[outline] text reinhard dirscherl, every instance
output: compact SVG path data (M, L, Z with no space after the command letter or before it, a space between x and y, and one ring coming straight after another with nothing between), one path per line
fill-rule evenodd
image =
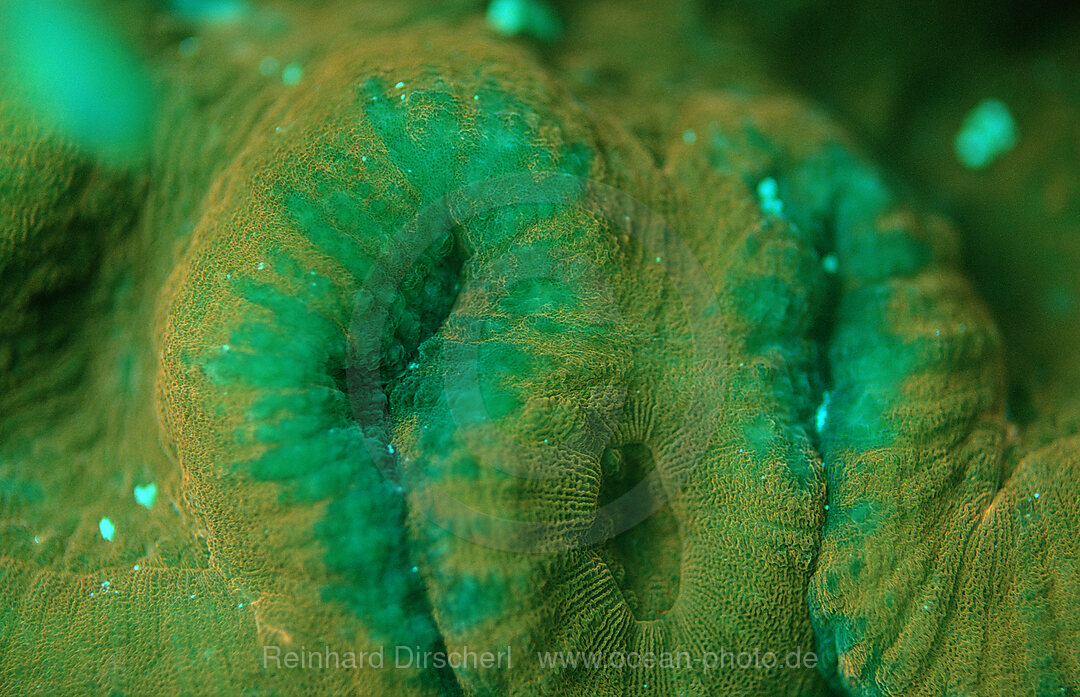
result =
M262 668L267 669L315 669L346 670L396 668L473 669L511 668L511 650L509 646L502 651L474 650L464 646L461 650L444 651L432 651L413 646L382 647L372 651L336 651L325 645L322 651L312 650L302 647L298 650L282 651L280 646L264 645L263 650Z
M720 669L764 670L815 669L819 660L815 652L798 649L785 652L764 651L760 649L733 651L722 648L717 651L706 651L696 658L686 651L600 652L564 651L536 652L536 659L541 667L556 670L574 669L597 670L643 669L708 671ZM511 646L498 651L471 649L467 646L453 650L432 651L413 646L382 647L371 651L336 651L325 645L321 651L305 648L285 650L275 644L263 647L262 669L352 670L393 668L404 669L511 669L513 663Z

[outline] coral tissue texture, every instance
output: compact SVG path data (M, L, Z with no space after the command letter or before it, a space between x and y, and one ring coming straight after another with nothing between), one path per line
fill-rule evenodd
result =
M24 695L807 695L1068 695L1080 690L1080 453L1073 394L1031 386L1038 403L1018 419L1012 386L1016 348L966 279L957 229L880 168L818 107L772 88L738 37L681 47L623 86L628 41L654 52L637 27L672 34L694 5L586 3L568 18L563 52L497 38L471 3L280 6L174 2L176 11L215 13L195 32L173 14L117 1L147 62L148 134L123 133L123 152L87 140L42 108L13 67L0 76L0 585L0 694ZM611 38L573 25L610 10L625 18ZM961 180L946 193L972 202L974 185ZM1059 374L1076 359L1057 350Z

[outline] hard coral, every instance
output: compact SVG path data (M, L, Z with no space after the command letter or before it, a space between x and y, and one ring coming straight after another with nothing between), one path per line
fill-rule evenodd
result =
M589 64L603 42L569 25L570 54L549 71L526 48L496 41L469 7L318 5L303 10L255 8L240 24L203 30L157 66L160 122L147 163L99 163L64 134L34 130L32 114L0 121L16 184L0 190L16 224L0 241L5 293L38 353L8 351L0 450L3 555L0 559L0 690L11 693L481 695L742 695L1016 693L1076 688L1077 614L1060 599L1076 597L1076 444L1064 439L1008 465L1000 336L956 267L958 250L951 226L902 195L812 106L762 90L759 76L724 90L698 70L675 101L661 96L679 55L629 88L588 100ZM72 219L88 215L97 269L81 269L70 305L59 281L13 290L8 267L44 279ZM142 42L173 46L179 28L155 13ZM130 218L101 216L96 197L138 201ZM57 161L50 180L28 165L39 150ZM651 17L649 7L627 2L626 16ZM82 197L43 214L67 190ZM636 100L652 105L631 115L617 112Z

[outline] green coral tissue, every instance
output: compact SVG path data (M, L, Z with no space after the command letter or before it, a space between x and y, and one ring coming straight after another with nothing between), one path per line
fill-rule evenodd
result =
M926 2L746 3L619 1L0 0L0 695L492 696L1038 697L1080 695L1080 62L1080 23L1006 0L929 10ZM925 45L956 32L970 34L933 56Z

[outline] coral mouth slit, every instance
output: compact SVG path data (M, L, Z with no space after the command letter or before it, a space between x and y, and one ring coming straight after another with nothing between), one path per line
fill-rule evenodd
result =
M682 546L678 522L667 503L660 505L653 514L616 535L605 534L604 527L615 531L625 526L605 513L611 503L618 500L647 477L656 467L652 452L644 443L633 442L617 446L609 446L601 457L602 480L597 502L601 512L594 526L594 536L604 540L595 547L600 557L608 567L628 607L637 621L657 620L674 607L681 579L681 560ZM663 496L663 492L649 491L653 499Z
M397 285L392 290L374 291L374 295L383 297L386 303L374 313L382 318L381 336L369 338L368 316L355 316L351 330L354 335L348 365L335 364L329 368L336 388L354 400L354 415L358 422L366 421L355 400L366 391L375 391L381 398L376 397L388 411L385 415L392 423L396 410L394 405L406 408L411 407L417 388L416 371L421 365L424 344L437 333L451 313L462 285L461 277L469 255L453 227L437 235L435 240L410 265L403 274L381 274L388 279L380 284L385 288ZM363 349L356 342L368 342L372 338L379 340L377 365L363 363Z

